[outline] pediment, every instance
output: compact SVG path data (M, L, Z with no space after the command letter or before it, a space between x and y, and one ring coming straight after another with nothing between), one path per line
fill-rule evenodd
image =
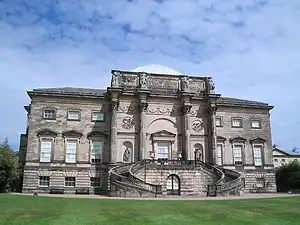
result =
M225 141L226 139L226 138L221 136L217 136L217 140L220 141Z
M93 131L89 133L88 132L87 138L94 137L107 136L107 134L100 131Z
M52 137L56 137L58 133L50 129L46 128L44 129L42 129L37 132L37 136L45 136Z
M161 130L163 131L159 131L151 134L151 136L158 137L174 137L177 135L175 134L165 130Z
M266 142L266 140L262 138L257 136L258 137L254 137L249 140L251 143L261 143Z
M238 137L230 138L230 142L246 142L247 139L243 138L244 137L236 136Z
M70 131L66 131L62 133L63 136L68 137L82 137L83 135L83 133L79 131L73 130L68 130Z

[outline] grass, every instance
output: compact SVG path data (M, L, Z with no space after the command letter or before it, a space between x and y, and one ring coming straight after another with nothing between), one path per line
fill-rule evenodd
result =
M176 225L189 225L198 224L208 225L212 224L217 225L289 225L300 223L300 211L299 207L300 197L262 199L207 201L179 201L175 200L169 201L165 200L157 201L135 200L85 199L24 196L5 194L0 194L0 224L17 225L25 224L32 225L75 225L79 224L88 225L108 225L113 224L118 225L131 225L136 224L140 225L157 224L165 225L169 224Z

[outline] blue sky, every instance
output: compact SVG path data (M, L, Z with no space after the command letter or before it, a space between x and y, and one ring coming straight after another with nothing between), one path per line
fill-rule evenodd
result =
M48 87L67 86L105 88L109 83L111 69L122 69L129 70L148 64L160 64L170 67L183 73L202 76L212 76L215 80L217 92L227 96L263 101L275 106L271 113L273 142L288 150L300 145L299 129L300 125L300 95L298 90L300 81L300 1L269 0L232 0L228 1L212 0L201 1L196 0L64 0L0 0L0 101L1 105L0 116L0 140L7 136L13 147L17 148L20 134L26 130L26 114L22 106L30 103L26 91L38 87Z

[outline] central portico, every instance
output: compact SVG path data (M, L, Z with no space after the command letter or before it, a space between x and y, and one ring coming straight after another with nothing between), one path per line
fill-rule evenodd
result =
M200 77L186 76L178 72L166 67L155 65L151 65L138 68L132 71L125 71L113 70L111 85L108 90L111 108L111 128L110 163L126 163L130 157L130 162L137 162L144 159L193 160L197 158L209 163L214 163L214 154L216 146L216 137L214 125L215 103L220 96L214 93L214 84L211 77ZM125 154L130 156L124 158Z

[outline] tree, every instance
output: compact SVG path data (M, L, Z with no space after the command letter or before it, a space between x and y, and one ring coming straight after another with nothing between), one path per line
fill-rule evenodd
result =
M276 173L276 182L278 189L278 191L282 192L293 191L299 192L300 190L300 165L298 161L294 161L292 162L284 165L280 167Z
M8 143L8 139L7 138L1 143L0 144L0 192L6 192L8 188L12 188L19 178L20 171L19 166L18 157L18 153L14 152Z
M299 148L295 147L292 149L292 152L296 153L298 149Z

